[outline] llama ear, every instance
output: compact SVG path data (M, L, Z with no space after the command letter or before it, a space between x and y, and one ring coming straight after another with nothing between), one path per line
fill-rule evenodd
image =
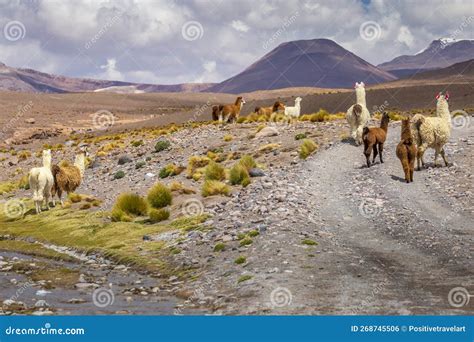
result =
M439 98L442 94L442 92L439 92L436 96L435 98L438 99L439 99Z
M363 87L365 87L365 86L364 82L362 82L359 84Z
M449 95L450 97L449 92L446 91L445 95L445 99L448 100L449 100Z

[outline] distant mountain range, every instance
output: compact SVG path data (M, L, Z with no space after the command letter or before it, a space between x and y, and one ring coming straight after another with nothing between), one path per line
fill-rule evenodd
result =
M330 39L314 39L312 40L302 40L283 43L237 75L209 88L208 91L214 92L237 93L266 89L266 90L293 87L347 88L352 86L356 80L363 81L367 84L380 83L397 79L391 74L378 68L345 49Z
M446 78L461 73L472 70L472 64L466 64L467 69L462 70L463 65L452 68L447 67L471 59L474 55L474 41L470 40L459 41L443 39L433 41L426 49L412 56L406 55L397 57L391 61L375 66L371 64L329 39L314 39L287 42L280 45L265 55L240 73L220 83L189 83L170 85L161 85L67 77L49 74L29 69L13 68L0 63L0 90L27 92L58 93L81 92L145 93L158 92L216 92L237 94L255 91L297 87L342 88L352 88L355 81L363 81L368 85L389 82L428 71L442 68ZM440 74L435 73L428 77L439 78Z
M474 57L474 40L462 40L440 39L434 41L425 49L414 55L403 55L395 58L388 62L378 65L378 67L391 73L400 78L412 75L419 72L434 69L444 68L454 64L468 60Z
M143 84L127 82L89 79L68 77L49 74L30 69L26 69L9 67L0 62L0 90L16 91L21 92L56 93L82 92L97 91L106 91L124 93L157 92L198 92L208 88L213 84L209 83L190 83L171 85L165 85Z

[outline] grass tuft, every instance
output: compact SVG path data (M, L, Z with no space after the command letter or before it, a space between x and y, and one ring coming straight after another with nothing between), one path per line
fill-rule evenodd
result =
M156 209L167 207L165 206L171 205L172 201L172 194L170 190L165 185L160 183L156 183L149 191L147 197L148 201L153 208L158 208Z
M304 139L300 147L299 155L301 159L305 159L310 155L316 150L318 146L313 140L309 139Z
M203 185L202 188L202 196L205 197L216 195L222 195L229 196L231 192L231 190L229 186L222 182L215 180L206 180Z

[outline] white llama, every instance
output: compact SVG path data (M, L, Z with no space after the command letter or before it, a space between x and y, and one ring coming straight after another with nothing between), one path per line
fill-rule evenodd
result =
M284 114L288 116L295 117L299 117L300 115L301 107L300 103L301 103L302 99L301 97L297 97L295 100L295 106L293 107L286 106L284 110Z
M365 85L363 82L359 83L356 82L355 85L356 99L356 103L349 108L346 113L346 119L350 127L351 131L351 136L355 141L358 146L362 143L362 137L363 129L367 124L370 119L370 113L367 108L366 103Z
M36 212L38 214L40 213L43 201L43 199L46 205L46 210L50 209L49 208L49 199L51 196L51 191L54 184L53 176L51 170L51 150L43 150L43 166L34 168L30 170L29 175L29 183L30 187L33 191L33 200L35 204Z
M444 150L444 146L449 140L451 133L451 116L448 102L449 94L442 95L440 92L436 97L437 101L436 117L426 117L421 114L416 114L412 120L412 135L417 144L417 169L421 171L420 163L425 166L423 155L427 148L431 148L435 149L434 164L438 167L437 160L438 156L440 153L447 167L448 163Z

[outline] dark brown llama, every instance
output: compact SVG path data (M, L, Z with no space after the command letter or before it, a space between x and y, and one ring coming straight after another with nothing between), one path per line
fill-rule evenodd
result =
M276 101L273 106L265 107L256 107L254 111L259 115L265 115L266 117L270 117L272 113L278 112L280 111L284 111L285 107L284 103L280 102L281 101Z
M364 127L363 132L362 138L364 143L364 154L366 157L367 167L371 167L370 156L373 149L373 157L372 164L375 160L378 153L379 154L380 162L383 163L383 152L384 144L387 135L388 125L390 119L388 113L384 112L381 120L380 127Z
M417 149L416 145L413 140L410 125L410 119L406 119L402 120L401 133L401 140L397 146L396 151L396 156L400 159L405 176L405 179L407 183L413 182L413 178L415 162L417 153Z

